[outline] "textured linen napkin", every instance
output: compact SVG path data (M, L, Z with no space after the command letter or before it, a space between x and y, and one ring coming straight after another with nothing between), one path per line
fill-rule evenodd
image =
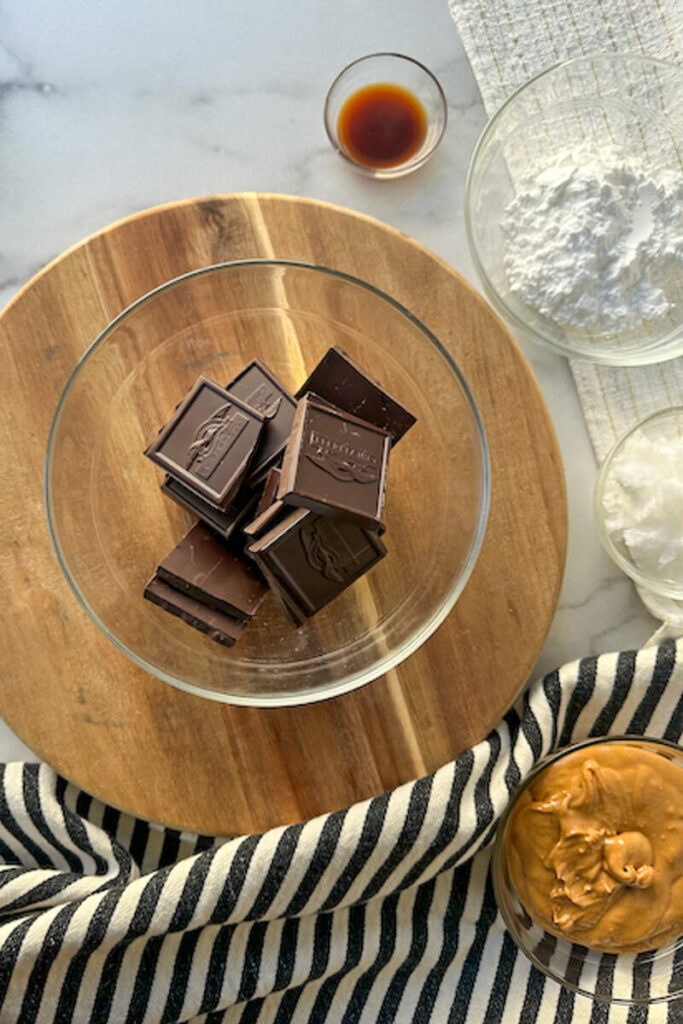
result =
M139 821L99 802L56 775L47 764L0 765L0 1021L37 1024L60 1022L128 1024L288 1024L615 1024L682 1024L683 1001L631 1008L593 1001L546 979L515 946L496 910L486 847L517 783L550 751L586 736L631 733L679 741L683 732L683 645L668 641L658 647L580 660L552 673L531 687L488 738L433 774L378 797L305 823L229 840L185 834ZM679 950L672 971L660 982L640 978L633 993L643 999L683 986L683 956ZM592 971L603 996L609 997L618 965L614 956L604 955L598 967L580 964L575 980Z
M641 53L683 64L683 3L679 0L487 0L449 0L450 9L469 59L488 115L492 115L506 97L531 77L561 60L600 52ZM601 461L618 438L638 420L668 405L683 405L683 357L646 367L608 367L571 359L570 363L597 459Z

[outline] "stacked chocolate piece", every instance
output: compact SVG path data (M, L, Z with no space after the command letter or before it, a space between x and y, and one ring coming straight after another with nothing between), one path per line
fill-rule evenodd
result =
M264 365L255 360L224 388L201 376L144 453L167 472L161 491L200 518L157 568L143 596L229 647L237 641L270 588L291 622L298 627L384 557L382 513L390 449L414 423L416 418L364 373L341 349L332 347L293 397Z

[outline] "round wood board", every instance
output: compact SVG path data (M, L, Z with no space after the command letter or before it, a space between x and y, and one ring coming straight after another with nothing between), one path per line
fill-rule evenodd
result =
M498 318L478 294L442 260L396 230L353 211L298 197L247 193L186 201L150 210L113 225L69 250L32 279L0 316L0 338L4 359L0 432L5 472L0 498L0 557L7 604L1 627L0 714L25 742L61 773L99 798L147 819L208 834L236 834L301 820L367 798L439 767L490 732L523 687L545 639L556 606L566 551L567 513L563 467L549 415L530 368ZM390 674L345 696L303 707L261 710L214 703L174 689L134 665L105 639L78 604L60 571L48 534L42 492L46 440L56 403L75 362L103 327L127 305L162 282L199 266L245 257L277 257L308 261L348 272L380 287L414 312L451 351L467 379L482 416L490 448L493 498L485 540L471 579L452 613L424 646Z

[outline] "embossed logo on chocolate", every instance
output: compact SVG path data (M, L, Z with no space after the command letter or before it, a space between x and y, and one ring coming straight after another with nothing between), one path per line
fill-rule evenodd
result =
M273 419L279 410L282 402L282 398L272 386L265 382L261 382L249 396L243 399L252 407L263 414L265 419Z
M226 403L198 426L187 452L186 468L191 470L196 476L205 479L209 478L221 460L233 445L248 423L247 417L230 403Z
M306 522L299 532L307 560L310 566L329 580L343 583L356 574L358 567L358 558L339 531L331 518L321 518L313 522Z
M371 483L377 480L379 475L378 457L365 448L327 437L316 430L311 429L307 438L304 454L313 463L336 479L343 482Z

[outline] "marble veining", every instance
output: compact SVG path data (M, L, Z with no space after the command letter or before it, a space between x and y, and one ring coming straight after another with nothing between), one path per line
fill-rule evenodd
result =
M463 211L466 170L485 119L482 103L445 0L400 5L386 0L349 0L334 7L311 0L290 4L227 5L217 0L191 5L175 0L90 4L83 0L47 4L42 0L7 0L0 9L0 304L4 305L39 268L70 245L112 221L157 204L184 197L245 190L297 193L341 204L383 220L429 247L480 288L466 243ZM549 404L566 468L571 518L567 570L557 614L535 672L546 671L584 654L641 645L656 628L631 585L602 552L592 520L592 490L597 469L567 362L517 337ZM327 87L341 67L358 56L378 50L407 52L436 72L448 97L448 132L433 160L415 175L395 181L375 182L354 172L329 148L321 114ZM29 755L22 743L5 727L0 728L0 758L10 759Z

